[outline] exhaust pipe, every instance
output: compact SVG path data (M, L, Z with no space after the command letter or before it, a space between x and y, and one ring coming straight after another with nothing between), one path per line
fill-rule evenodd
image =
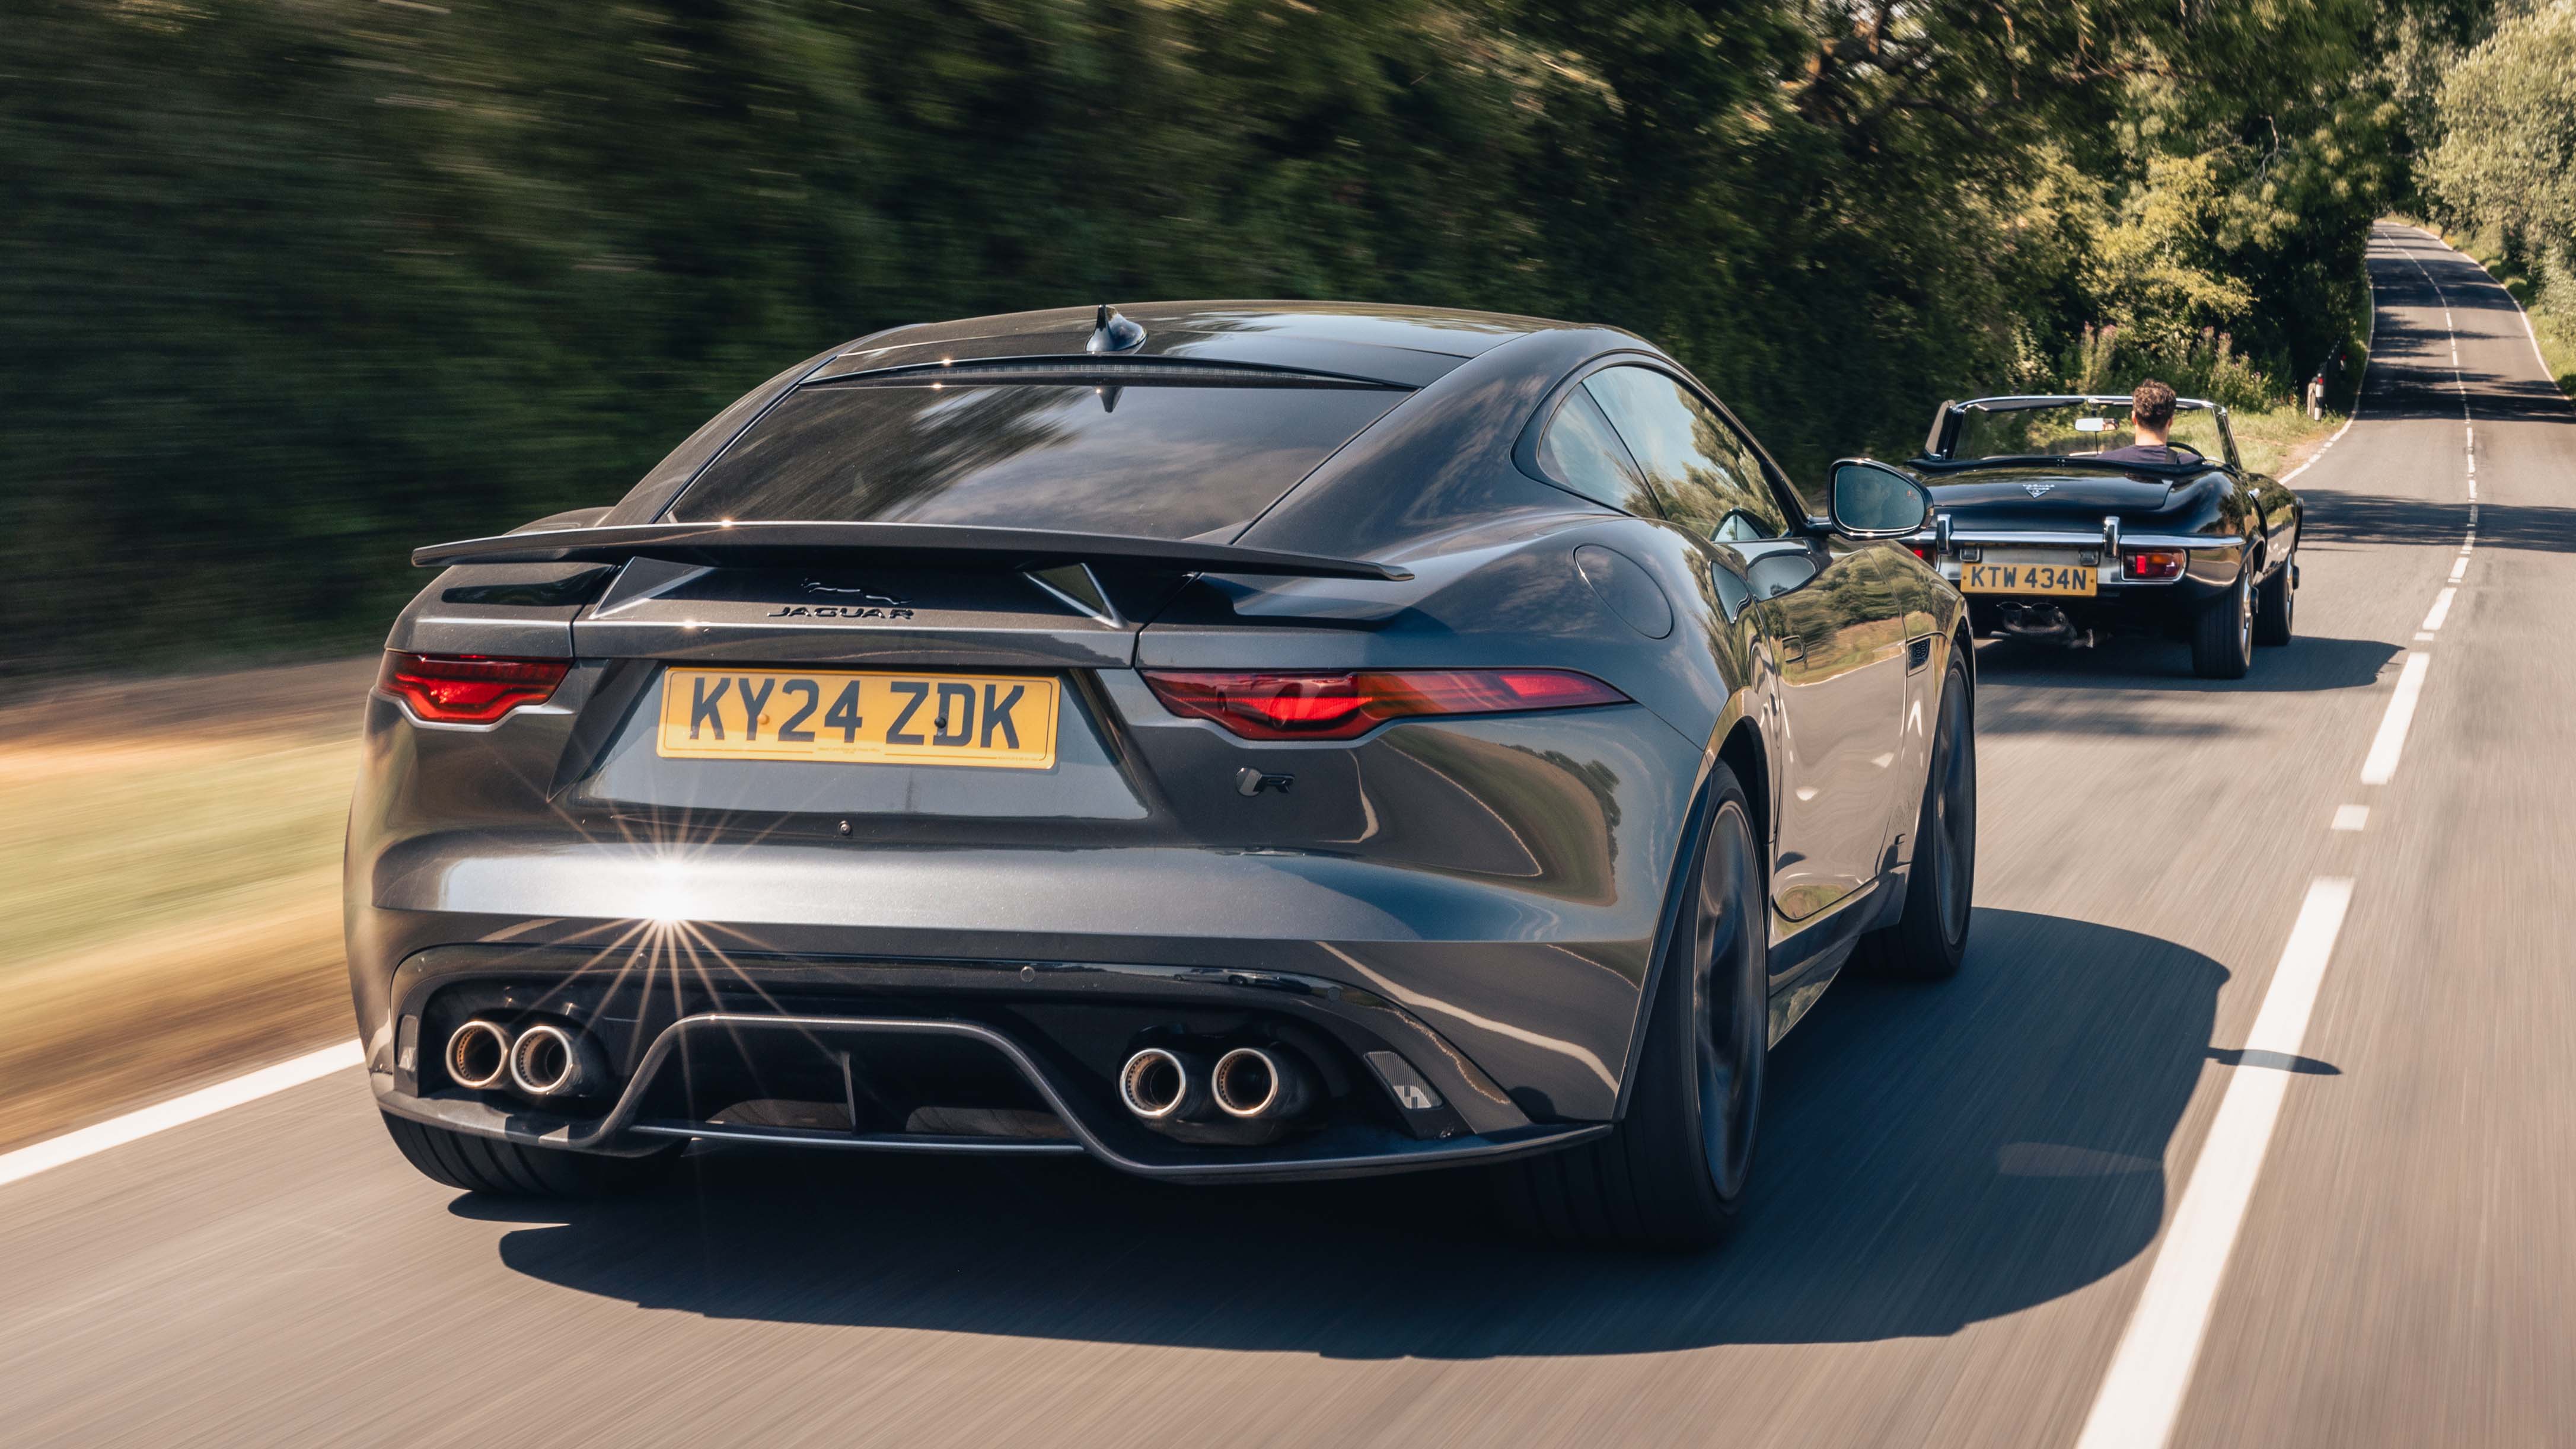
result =
M466 1021L452 1034L446 1047L445 1065L448 1076L457 1085L472 1091L499 1086L509 1073L512 1054L509 1038L497 1024L482 1018Z
M1193 1120L1204 1117L1208 1103L1207 1074L1203 1060L1154 1046L1139 1050L1128 1059L1119 1076L1119 1092L1129 1111L1149 1124Z
M1218 1108L1232 1118L1248 1121L1282 1121L1304 1113L1312 1097L1311 1079L1304 1069L1283 1053L1269 1049L1244 1047L1229 1051L1219 1059L1211 1075L1211 1092Z
M588 1036L551 1023L541 1023L523 1030L508 1053L508 1073L515 1087L533 1098L573 1098L585 1096L606 1079L605 1063L595 1043Z

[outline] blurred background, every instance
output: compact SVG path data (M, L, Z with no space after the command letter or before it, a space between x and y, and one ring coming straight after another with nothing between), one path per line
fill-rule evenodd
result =
M2278 465L2337 424L2366 346L2366 226L2392 209L2428 220L2489 260L2536 312L2554 368L2572 370L2576 9L2501 0L1370 0L634 0L611 6L532 0L12 0L0 52L0 833L0 1148L67 1125L72 1081L91 1117L223 1064L345 1034L335 878L357 700L389 616L419 584L406 550L613 499L669 447L751 384L833 343L904 321L1152 297L1337 297L1545 314L1625 325L1681 355L1804 477L1842 453L1909 453L1941 398L2007 390L2123 390L2149 372L2233 406L2255 463ZM2324 376L2325 418L2299 401Z

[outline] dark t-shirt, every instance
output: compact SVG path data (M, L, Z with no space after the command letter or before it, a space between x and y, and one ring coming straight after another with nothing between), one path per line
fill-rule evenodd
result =
M2175 466L2198 460L2202 456L2188 447L2178 448L2165 445L2133 444L2094 455L2093 461L2118 464L2133 463L2154 466Z

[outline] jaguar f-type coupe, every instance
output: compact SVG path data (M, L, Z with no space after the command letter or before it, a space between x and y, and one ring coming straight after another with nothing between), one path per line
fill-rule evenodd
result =
M1655 346L1615 329L1465 312L1262 301L1048 311L883 331L798 363L700 428L618 502L415 553L442 572L397 619L369 705L346 859L347 953L374 1093L400 1150L438 1182L487 1193L591 1193L649 1183L692 1138L919 1152L1080 1155L1146 1177L1211 1183L1494 1164L1521 1212L1559 1234L1687 1243L1716 1233L1745 1188L1768 1050L1850 960L1924 978L1956 970L1969 932L1975 813L1972 664L1961 597L1899 541L1926 521L1924 490L1876 463L1837 465L1820 515L1709 392Z

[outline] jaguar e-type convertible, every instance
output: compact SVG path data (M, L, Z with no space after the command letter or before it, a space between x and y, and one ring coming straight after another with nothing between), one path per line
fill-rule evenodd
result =
M400 1150L439 1183L488 1193L579 1194L649 1183L691 1139L939 1153L1075 1155L1176 1182L1321 1177L1486 1163L1537 1225L1570 1236L1697 1242L1723 1225L1745 1188L1768 1050L1849 961L1925 978L1956 970L1969 932L1975 813L1971 655L1961 597L1901 543L1929 517L1919 484L1867 461L1837 466L1819 516L1726 410L1664 352L1619 330L1464 312L1299 303L1184 303L1030 313L884 331L800 362L708 422L617 502L414 554L442 571L397 619L368 709L346 861L348 957L374 1094Z
M2100 459L2132 442L2127 396L2011 396L1945 403L1935 416L1923 454L1906 465L1934 499L1931 525L1908 539L1915 552L1961 588L1977 634L2081 647L2108 633L2154 633L2188 640L2196 674L2233 680L2249 673L2256 645L2286 645L2292 636L2302 505L2288 487L2242 466L2224 407L2199 399L2179 399L2166 463Z

